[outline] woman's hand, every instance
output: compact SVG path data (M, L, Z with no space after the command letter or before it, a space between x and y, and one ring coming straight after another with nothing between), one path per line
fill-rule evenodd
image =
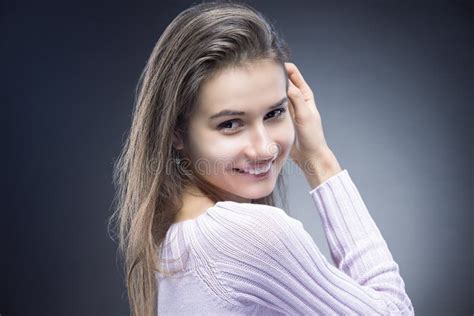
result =
M291 63L284 63L288 74L289 84L288 94L289 100L289 110L292 117L295 128L296 138L290 153L291 159L303 170L311 185L316 186L330 176L342 170L332 152L326 142L323 132L321 118L315 103L314 95L311 89L307 84L295 64Z

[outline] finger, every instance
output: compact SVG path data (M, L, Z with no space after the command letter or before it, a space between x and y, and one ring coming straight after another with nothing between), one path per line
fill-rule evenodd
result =
M291 98L290 96L288 103L289 106L288 107L290 114L292 119L295 120L295 112L293 103L291 102Z
M287 70L289 79L300 89L306 100L310 98L314 98L314 95L311 89L304 79L304 78L299 70L294 63L285 63L285 66Z
M289 80L288 96L291 102L293 111L293 116L296 123L302 123L303 118L310 116L311 112L305 100L303 95L299 89Z
M285 63L286 68L288 72L289 78L294 82L297 87L301 89L303 88L310 89L304 78L301 73L297 67L294 63Z

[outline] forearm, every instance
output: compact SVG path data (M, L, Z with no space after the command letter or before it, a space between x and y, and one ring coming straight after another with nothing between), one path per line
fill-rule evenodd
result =
M303 166L301 166L308 182L312 190L335 174L339 173L342 169L339 163L334 154L330 148L326 147L318 153L313 155L307 159Z
M406 292L404 281L401 276L399 266L394 260L386 242L368 210L360 193L349 175L349 171L345 170L332 177L310 192L319 212L330 251L331 257L336 267L354 280L366 292L377 298L377 302L384 302L386 306L381 314L387 315L394 311L396 315L414 315L413 306ZM359 290L345 285L346 290L354 294Z

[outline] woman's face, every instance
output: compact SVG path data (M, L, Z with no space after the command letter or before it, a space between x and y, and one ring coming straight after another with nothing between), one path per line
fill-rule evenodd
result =
M273 191L278 176L288 156L295 137L295 131L288 107L286 80L283 67L271 60L260 60L245 67L229 68L218 72L204 83L201 88L196 111L191 119L189 129L189 153L196 169L207 181L235 196L235 201L246 202L266 196ZM259 175L250 174L266 171L269 166L269 171Z

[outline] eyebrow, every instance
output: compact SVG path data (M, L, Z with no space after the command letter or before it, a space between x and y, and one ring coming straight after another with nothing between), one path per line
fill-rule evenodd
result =
M225 116L231 116L236 115L241 116L245 115L245 112L241 111L236 111L224 109L224 110L212 115L209 119L209 120L213 120L220 117ZM275 104L269 107L269 110L271 110L276 108L280 106L288 100L288 97L286 96L279 101Z

